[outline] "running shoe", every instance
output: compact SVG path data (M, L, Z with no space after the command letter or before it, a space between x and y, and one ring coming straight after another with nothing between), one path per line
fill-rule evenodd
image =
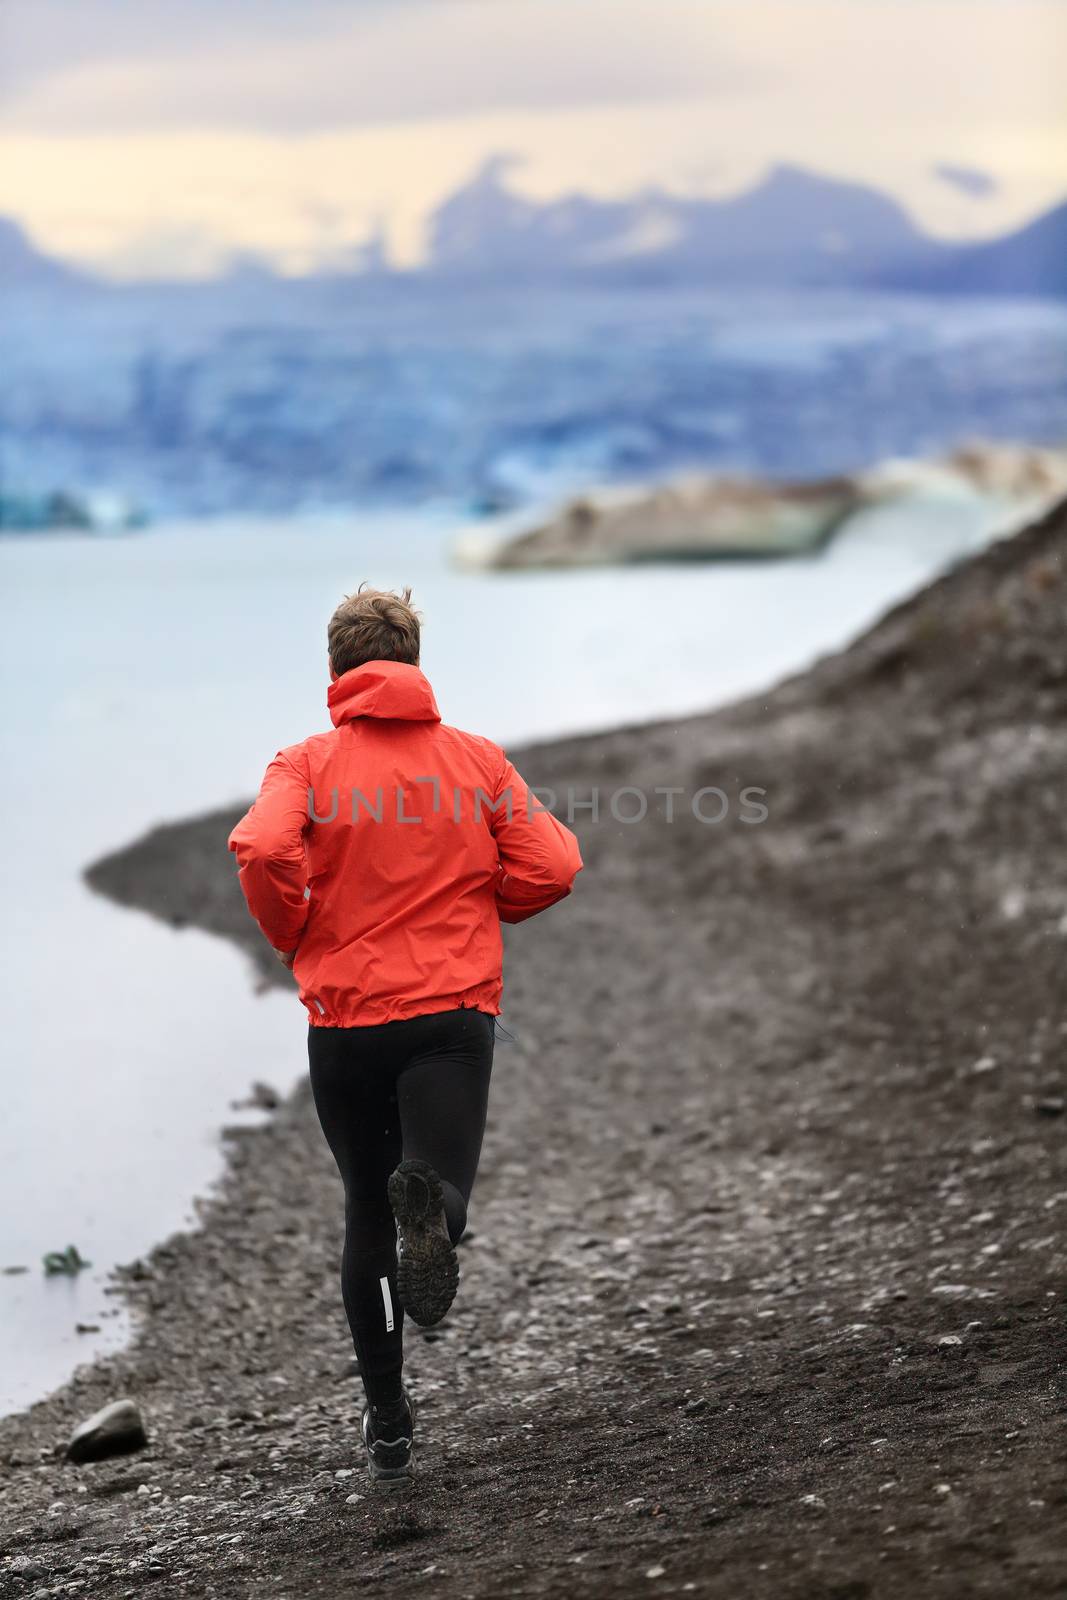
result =
M387 1410L366 1406L362 1414L361 1431L367 1453L368 1471L372 1483L383 1488L400 1487L411 1481L414 1475L413 1435L414 1427L414 1403L405 1389L399 1406Z
M397 1224L397 1289L404 1311L419 1325L427 1328L440 1322L453 1302L459 1283L459 1262L448 1232L441 1179L430 1163L417 1159L403 1160L388 1180L388 1196Z

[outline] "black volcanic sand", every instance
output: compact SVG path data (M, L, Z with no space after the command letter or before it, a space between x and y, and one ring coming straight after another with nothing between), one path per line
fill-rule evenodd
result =
M427 1596L1022 1597L1067 1594L1067 1371L1065 1357L1067 822L1067 506L895 610L856 646L767 695L716 714L564 741L517 753L532 782L558 787L765 786L770 820L701 825L682 800L637 825L579 822L587 868L568 903L509 935L508 1021L519 1042L501 1045L458 1305L436 1338L409 1334L409 1376L421 1405L418 1488L393 1500L368 1492L357 1439L357 1389L339 1297L340 1187L303 1088L260 1130L232 1136L230 1170L197 1233L176 1237L123 1275L144 1322L135 1348L86 1369L51 1399L0 1425L0 1595L336 1597L362 1592ZM290 981L262 954L226 863L228 812L162 830L92 870L93 883L120 901L239 941L269 982ZM72 1468L56 1453L79 1418L121 1394L143 1405L152 1442L129 1460Z

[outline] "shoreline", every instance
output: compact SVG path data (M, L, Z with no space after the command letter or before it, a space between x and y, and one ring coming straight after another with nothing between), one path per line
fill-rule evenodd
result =
M1037 798L1063 783L1067 672L1062 652L1067 511L1063 506L897 607L845 652L725 710L534 744L514 753L535 785L715 780L724 770L769 788L769 824L714 834L685 819L633 828L578 826L588 869L571 903L507 940L507 1017L518 1043L500 1046L459 1302L438 1337L409 1337L409 1368L422 1409L422 1480L400 1507L373 1499L362 1478L351 1354L338 1295L339 1187L302 1083L266 1127L233 1135L225 1174L195 1233L174 1235L121 1277L140 1318L132 1344L0 1426L0 1597L63 1584L102 1600L155 1581L175 1595L346 1594L355 1580L443 1595L647 1594L652 1564L663 1592L806 1594L849 1583L857 1594L1057 1593L1067 1576L1054 1440L1064 1251L1053 1220L1067 1186L1060 1115L1062 1038L1052 1005L1067 902L1063 819ZM266 983L284 983L220 863L231 808L154 832L91 869L90 882L115 900L234 940ZM151 1443L139 1456L73 1468L53 1453L82 1416L125 1393L144 1406Z
M83 947L60 1030L73 1036L65 1053L54 1031L35 1043L27 1018L11 1018L11 1048L48 1068L26 1084L12 1133L29 1166L52 1084L62 1097L52 1126L74 1153L72 1163L59 1163L57 1142L41 1150L38 1175L63 1165L67 1181L100 1197L95 1235L78 1239L99 1266L132 1259L183 1225L190 1196L205 1191L217 1170L211 1151L229 1101L245 1094L252 1058L258 1073L287 1091L298 1049L286 1025L289 996L278 990L262 1005L245 986L245 956L191 933L179 941L158 919L130 918L82 885L84 865L121 848L158 822L196 816L244 795L284 727L292 738L319 724L322 694L314 671L294 674L238 728L225 729L223 707L241 674L220 645L233 606L248 609L231 585L237 557L256 564L258 606L277 603L293 529L261 527L254 521L230 543L217 529L172 528L134 548L66 540L33 549L18 581L40 600L50 581L68 581L68 560L117 626L134 628L158 581L168 583L168 627L180 627L179 589L217 582L210 642L193 675L164 672L174 703L179 773L170 740L148 751L152 790L178 783L171 797L128 790L121 780L124 744L156 710L144 686L130 683L119 720L103 729L105 763L115 776L96 788L98 818L82 810L82 838L59 874L50 853L43 873L29 864L62 819L38 809L16 874L20 894L32 895L41 939L48 939L55 895L73 895L70 932ZM577 679L564 658L545 660L519 697L463 672L461 641L439 641L433 671L450 719L514 745L583 735L627 723L697 715L759 690L849 642L885 608L990 535L965 516L927 510L921 518L864 518L838 548L801 567L688 574L681 588L677 570L537 578L527 585L451 574L443 540L421 541L416 558L416 591L434 616L467 602L481 582L491 653L514 650L515 624L532 636L582 625L583 597L617 617L616 642ZM127 1049L112 1056L101 1039L89 1072L62 1066L81 1052L74 1017L95 1015L118 962L127 976L138 1012L148 1024L176 1004L175 1027L156 1040L150 1071L161 1081L172 1072L176 1097L145 1096L112 1167L104 1141L84 1142L80 1124L114 1093L120 1107L138 1067ZM39 1341L41 1285L34 1281L3 1303L13 1309L0 1348L6 1383L3 1410L23 1407L63 1382L86 1351L63 1322ZM67 1205L49 1176L40 1209L9 1231L24 1262L63 1241L78 1201ZM653 606L681 604L671 652L650 651L639 674L632 671L625 639ZM305 577L304 606L319 579L344 590L350 541L320 528L326 541L313 540L317 577ZM8 980L15 993L36 981L35 938L24 940ZM177 709L189 695L216 693L217 715L183 720ZM66 778L56 749L44 736L39 760L60 795ZM399 528L370 533L366 564L373 568ZM82 1275L77 1292L95 1322L101 1297ZM91 673L84 688L89 700L110 694L106 673ZM166 1167L153 1184L149 1134L161 1140ZM38 625L24 612L18 625L29 645ZM7 1173L12 1198L20 1192L20 1161ZM126 1193L144 1193L147 1204L131 1208ZM237 657L256 648L253 629Z

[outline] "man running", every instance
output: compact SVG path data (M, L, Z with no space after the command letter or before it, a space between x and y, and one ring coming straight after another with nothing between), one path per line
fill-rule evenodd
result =
M402 1380L402 1327L405 1312L422 1327L441 1321L453 1300L460 1277L455 1245L463 1234L483 1136L502 982L501 922L520 922L566 897L582 864L575 837L538 803L498 745L443 723L430 685L420 669L420 624L409 597L364 588L337 607L328 626L332 729L280 751L266 771L257 799L229 837L248 908L281 961L293 970L309 1019L310 1080L317 1112L345 1186L345 1230L341 1289L367 1401L361 1421L371 1479L387 1486L412 1475L413 1406Z

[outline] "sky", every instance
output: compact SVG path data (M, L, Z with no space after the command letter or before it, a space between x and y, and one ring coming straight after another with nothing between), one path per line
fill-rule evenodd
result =
M1067 195L1067 0L135 0L0 0L0 214L16 218L40 247L115 278L205 276L250 253L289 273L342 265L378 230L395 266L419 265L431 211L494 154L513 155L508 182L532 198L575 192L615 197L657 186L682 195L724 195L746 188L778 160L877 186L896 196L923 227L942 238L984 238L1018 225Z

